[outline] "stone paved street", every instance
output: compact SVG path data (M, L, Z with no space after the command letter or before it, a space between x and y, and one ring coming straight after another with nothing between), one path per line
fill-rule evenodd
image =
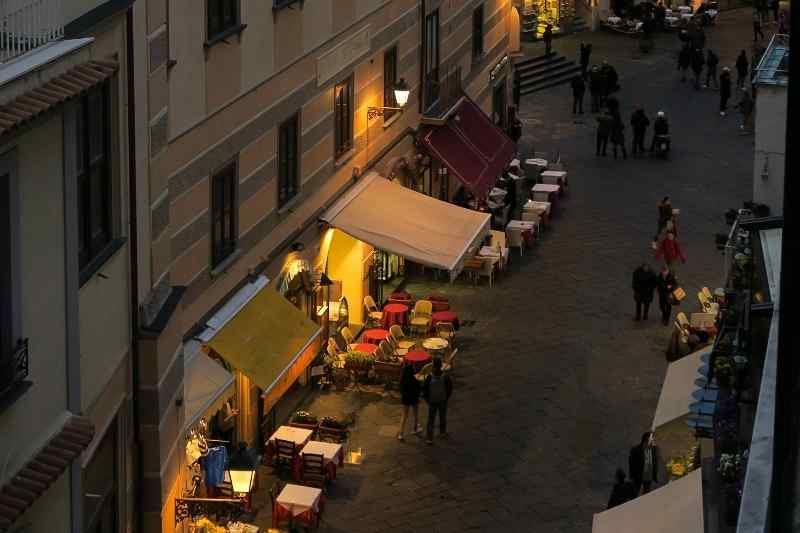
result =
M439 289L450 295L452 308L476 324L461 329L459 358L449 416L451 439L428 447L419 438L394 439L401 410L396 396L328 392L314 399L308 409L319 415L357 411L357 424L351 443L367 452L362 465L346 466L330 492L322 529L329 532L428 531L512 531L546 533L591 532L592 514L605 508L615 467L627 467L627 449L650 426L666 366L664 354L670 331L652 317L647 323L634 322L629 278L638 261L650 258L649 245L656 226L656 203L667 193L681 210L681 241L689 260L679 274L688 295L685 307L695 309L697 288L721 284L722 260L714 245L714 233L726 230L722 213L750 198L753 137L738 135L739 116L718 117L716 92L698 92L679 82L674 62L678 44L675 34L658 35L655 52L641 58L635 39L597 32L556 40L553 48L572 57L580 38L594 43L593 64L607 58L620 72L622 113L628 122L634 100L643 104L651 117L662 108L670 118L674 149L669 159L614 160L594 157L594 125L591 115L583 115L584 125L572 122L570 88L565 86L524 97L521 114L525 122L524 149L561 153L570 173L571 192L541 244L522 258L513 254L511 268L491 289L483 282L477 289L462 281ZM749 35L750 12L724 12L718 25L710 30L709 43L722 54L722 65L730 64ZM421 295L432 283L423 287L410 283L409 290ZM528 55L542 53L532 45ZM630 150L630 126L625 133Z

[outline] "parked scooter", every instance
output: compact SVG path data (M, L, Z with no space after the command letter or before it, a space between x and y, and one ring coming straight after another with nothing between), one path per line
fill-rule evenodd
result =
M655 136L655 154L665 159L670 150L671 140L670 136L667 134L661 134Z

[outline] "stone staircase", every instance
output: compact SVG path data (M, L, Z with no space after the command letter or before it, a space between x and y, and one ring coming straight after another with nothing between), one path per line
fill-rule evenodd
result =
M580 66L573 61L554 52L548 54L520 61L515 64L516 71L519 73L520 95L530 94L548 88L569 83L576 73L580 73Z

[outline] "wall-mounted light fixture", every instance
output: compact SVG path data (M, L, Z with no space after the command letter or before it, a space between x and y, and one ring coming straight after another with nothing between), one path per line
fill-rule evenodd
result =
M410 89L408 85L404 79L402 79L395 85L394 90L395 100L397 103L398 107L379 107L369 106L367 112L367 118L370 120L384 115L386 111L398 111L402 112L409 99Z

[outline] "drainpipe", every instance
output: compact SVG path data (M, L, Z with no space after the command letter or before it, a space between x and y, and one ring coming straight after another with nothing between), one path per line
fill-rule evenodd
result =
M130 285L130 305L133 403L132 410L134 433L134 445L136 449L135 504L136 526L133 530L142 531L144 522L143 501L143 479L144 475L143 450L141 435L139 410L140 402L139 388L140 384L139 361L139 345L138 341L139 329L138 239L136 141L136 122L134 70L134 26L133 5L126 11L126 25L127 35L126 44L128 121L129 179L129 244L131 280Z
M425 72L426 39L426 27L425 23L426 19L426 0L420 0L420 57L419 65L420 63L419 102L419 112L421 115L424 111Z

